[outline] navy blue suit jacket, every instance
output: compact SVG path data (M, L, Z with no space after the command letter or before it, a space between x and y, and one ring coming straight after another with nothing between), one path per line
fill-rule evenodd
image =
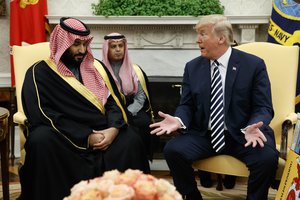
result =
M275 145L275 142L273 130L268 126L274 115L272 104L270 83L264 61L256 56L249 54L233 48L229 61L225 81L225 122L228 130L234 139L243 144L247 143L240 129L262 120L264 124L261 130L267 138L269 144ZM211 80L210 64L210 60L200 56L187 63L185 67L182 85L182 95L180 103L176 110L175 115L181 119L187 128L187 132L193 133L194 132L205 136L207 132L210 114L210 92L211 88L210 84Z

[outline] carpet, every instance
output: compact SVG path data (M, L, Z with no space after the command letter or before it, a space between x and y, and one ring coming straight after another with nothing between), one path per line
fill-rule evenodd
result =
M200 190L204 200L246 200L247 183L246 179L238 178L235 187L232 189L225 189L225 187L223 191L218 191L214 188L216 188L216 181L213 186L214 187L209 188L205 188L201 186L200 187L200 182L198 177L196 178L198 185L198 189ZM16 200L17 197L19 197L21 191L18 176L14 174L10 174L10 200ZM167 180L171 183L173 184L173 182L171 176L170 176L168 171L153 171L152 175L153 175L158 178L162 178ZM269 196L268 200L275 200L276 195L277 191L273 189L270 188L269 192ZM0 200L3 200L2 195L2 186L0 181Z
M216 185L217 185L216 181L216 177L213 176L212 178L214 182L213 186L210 188L205 188L200 185L199 177L196 176L196 180L198 185L198 188L201 192L202 196L204 200L244 200L246 199L247 189L247 179L245 178L239 177L237 178L235 187L232 189L227 189L225 188L221 191L216 190ZM159 176L157 177L163 178L169 181L173 184L172 178L171 177L168 172L161 173L161 172L158 174L152 174L155 176ZM271 188L269 190L268 200L275 200L277 191Z
M19 197L21 189L20 187L20 183L18 182L11 182L9 186L10 196L10 200L16 200L17 198L18 197ZM3 199L2 194L3 196L2 189L2 185L0 185L0 200L1 200Z
M204 188L200 186L200 188L198 185L198 187L201 192L202 196L204 200L245 200L246 198L246 196L247 186L243 184L235 184L237 185L233 188L235 189L225 189L222 191L217 191L215 188L215 186L211 188ZM276 195L277 191L272 189L269 189L269 195L268 200L275 200Z
M202 194L204 200L245 200L246 198L246 189L247 189L245 185L237 184L234 189L225 189L222 191L217 191L214 187L210 188L206 188L200 187L199 188ZM20 194L20 184L18 183L11 183L10 186L10 200L16 200L17 196L18 198ZM276 192L276 190L274 190L270 189L269 194L269 199L267 200L275 200ZM2 186L0 190L1 191L0 196L0 200L2 200Z

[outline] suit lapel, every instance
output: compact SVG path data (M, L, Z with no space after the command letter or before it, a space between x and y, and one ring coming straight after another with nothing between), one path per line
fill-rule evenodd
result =
M233 85L235 81L237 74L239 70L240 64L240 60L239 60L237 55L237 51L233 48L232 51L232 53L230 57L228 65L226 74L225 87L225 114L227 113L230 103L232 95L232 91Z
M211 90L211 70L210 61L209 59L205 59L205 62L203 62L201 68L202 66L202 72L201 74L202 76L200 80L202 80L202 82L206 84L203 88L203 94L204 106L205 112L207 116L210 116L210 102L211 96L210 98Z

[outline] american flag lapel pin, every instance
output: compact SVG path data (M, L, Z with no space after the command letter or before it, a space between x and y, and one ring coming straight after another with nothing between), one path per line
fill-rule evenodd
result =
M236 71L236 67L233 67L232 70L235 71Z

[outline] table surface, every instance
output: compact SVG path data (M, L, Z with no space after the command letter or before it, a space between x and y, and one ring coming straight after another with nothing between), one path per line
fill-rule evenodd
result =
M0 119L3 119L9 116L9 112L8 109L1 107L0 108Z
M3 107L8 109L9 111L8 122L8 126L9 126L8 130L10 137L11 138L8 138L10 145L10 150L12 163L14 163L14 159L15 157L14 153L15 149L15 125L13 122L13 116L17 109L16 101L15 88L16 87L0 87L0 107ZM4 116L4 118L6 117L8 116ZM0 116L1 118L1 114Z
M8 162L9 156L9 142L8 138L10 137L6 137L6 133L9 134L9 133L7 130L8 122L7 120L9 116L9 110L5 108L1 107L0 108L0 118L1 126L7 126L5 127L1 127L1 130L2 134L0 134L0 143L1 163L1 171L2 185L3 199L5 200L9 200L9 169L8 165L9 161Z

